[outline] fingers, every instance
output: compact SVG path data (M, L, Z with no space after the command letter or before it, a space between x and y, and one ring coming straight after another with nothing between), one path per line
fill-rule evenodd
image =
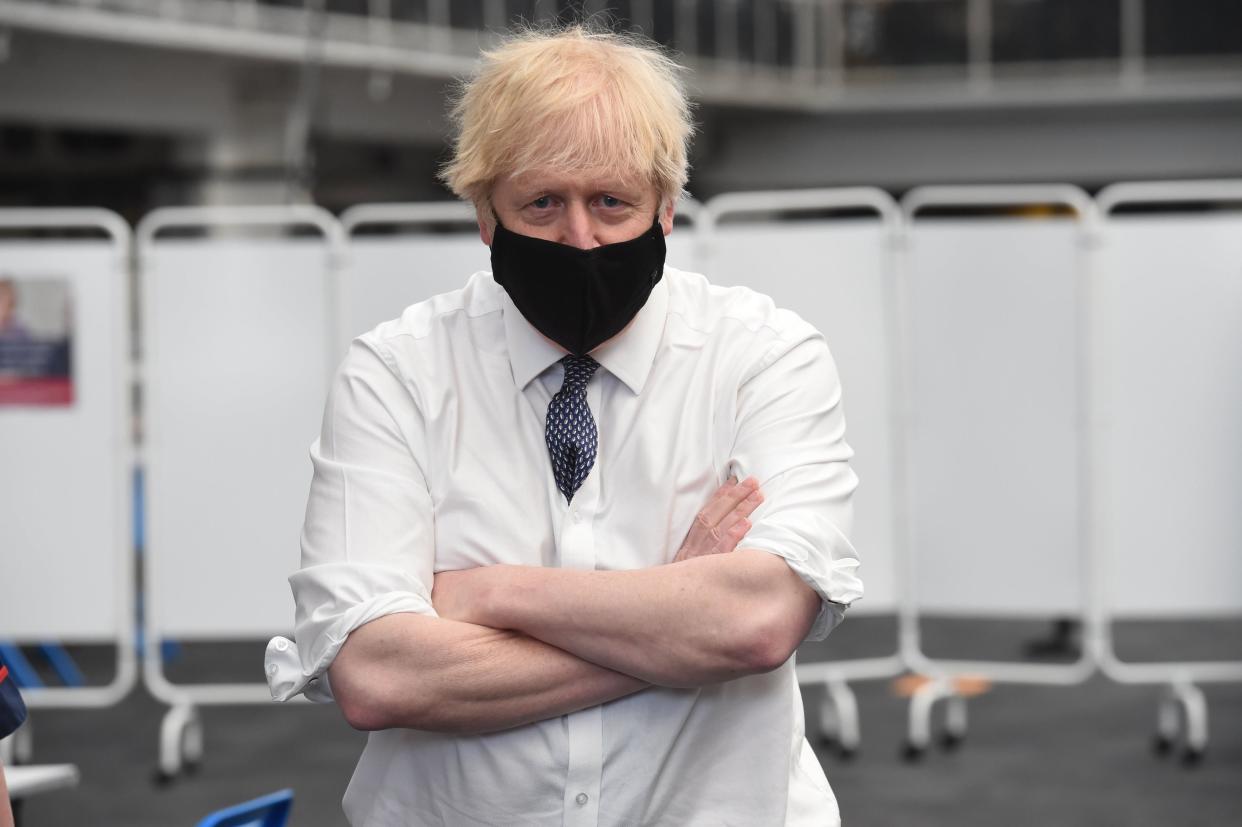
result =
M717 489L705 507L697 514L676 559L732 551L752 526L747 518L763 501L763 495L758 489L758 481L751 476L739 483L732 477Z
M743 498L717 523L716 528L718 535L726 535L734 526L752 513L764 500L762 492L756 488ZM749 521L746 521L749 529Z
M745 501L750 494L758 489L758 481L753 477L749 477L739 483L730 483L736 478L732 477L721 485L706 506L700 511L699 518L702 523L710 527L716 526L736 508Z
M709 553L727 553L733 551L752 526L748 519L739 518L727 529L712 533L719 538Z
M730 503L746 495L745 490L736 481L736 477L730 477L713 493L708 502L695 517L682 547L691 545L698 553L702 553L716 544L720 538L719 533L713 536L711 532L716 528L722 517L733 507Z

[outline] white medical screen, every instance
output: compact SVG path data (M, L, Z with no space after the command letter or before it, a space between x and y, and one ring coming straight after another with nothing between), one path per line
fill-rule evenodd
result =
M331 364L330 260L323 242L316 239L254 240L159 241L143 250L144 330L146 381L148 553L152 555L153 581L147 588L156 628L164 635L180 638L252 638L292 630L293 604L286 578L300 565L299 537L311 475L308 447L318 434Z
M126 277L116 246L104 241L7 242L0 246L0 279L18 287L14 321L36 338L49 331L68 346L69 379L51 394L39 390L39 380L28 381L26 396L20 396L16 374L7 371L8 392L0 395L0 640L96 642L118 639L118 626L128 619L119 615L118 600L121 578L130 573L130 470L125 463L128 439L125 332L127 305Z
M1085 597L1081 510L1079 369L1082 356L1077 313L1082 261L1077 222L1069 219L917 219L911 227L903 285L908 323L906 355L912 417L909 443L915 602L923 613L1046 617L1081 612Z
M1114 614L1129 616L1204 616L1242 613L1242 217L1237 212L1214 215L1140 215L1115 217L1106 222L1100 257L1101 291L1108 302L1100 316L1103 415L1105 516L1107 605Z

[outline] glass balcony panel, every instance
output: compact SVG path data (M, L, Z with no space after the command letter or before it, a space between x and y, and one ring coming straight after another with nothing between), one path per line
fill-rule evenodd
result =
M966 0L902 0L898 2L879 2L875 0L846 0L844 7L845 64L847 69L930 65L965 64L968 57Z
M1121 0L1094 0L1090 3L1079 0L992 0L993 59L998 63L1119 58L1121 49Z
M1233 0L1144 0L1144 48L1148 57L1193 57L1227 55L1242 56L1242 2Z

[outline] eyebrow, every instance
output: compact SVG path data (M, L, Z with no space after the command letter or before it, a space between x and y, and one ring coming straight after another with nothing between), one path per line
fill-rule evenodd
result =
M593 194L602 193L610 193L630 195L640 195L643 187L640 183L598 179L593 181L587 181L585 189ZM541 194L563 194L567 188L577 188L577 182L566 179L553 182L544 186L539 186L533 182L529 185L521 185L516 188L517 194L523 198L529 198Z

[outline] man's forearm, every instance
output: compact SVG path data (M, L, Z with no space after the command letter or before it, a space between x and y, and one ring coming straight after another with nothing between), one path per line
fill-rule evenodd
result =
M483 577L482 598L471 603L468 620L489 626L516 630L570 652L593 663L664 686L683 687L715 683L776 668L787 659L806 634L820 605L819 598L780 558L766 552L744 549L641 570L610 572L504 566L473 570L466 575Z
M648 685L639 679L587 662L567 652L519 633L422 615L408 613L385 616L353 631L328 672L334 696L350 724L368 730L401 727L445 732L476 733L501 730L591 707L635 692Z

